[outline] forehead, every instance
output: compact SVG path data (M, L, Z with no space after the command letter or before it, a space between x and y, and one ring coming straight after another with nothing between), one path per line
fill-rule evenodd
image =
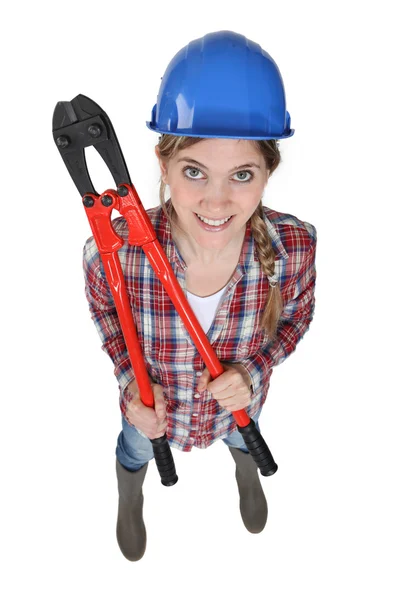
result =
M217 167L222 169L225 167L229 169L236 165L243 164L252 161L258 161L259 166L262 156L257 147L251 140L235 139L210 138L202 140L184 149L182 149L175 155L174 159L175 163L184 157L189 157L199 161L208 167Z

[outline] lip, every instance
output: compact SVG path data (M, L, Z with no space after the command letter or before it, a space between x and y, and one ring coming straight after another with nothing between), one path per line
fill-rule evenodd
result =
M199 225L203 230L211 232L219 232L224 230L228 228L235 217L235 215L231 215L233 216L225 223L219 226L211 226L202 221L198 218L196 213L193 213L196 220Z
M223 220L229 217L230 217L234 215L229 215L222 217L214 218L216 217L207 217L207 216L200 213L196 213L195 213L197 217L197 214L198 214L202 217L211 220Z

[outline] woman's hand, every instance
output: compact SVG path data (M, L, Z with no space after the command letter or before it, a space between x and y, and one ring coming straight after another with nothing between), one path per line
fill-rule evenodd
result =
M228 363L221 363L226 371L212 381L209 371L206 367L198 381L198 385L197 390L200 392L206 389L210 392L215 400L225 409L233 412L244 408L251 404L251 390L250 392L251 382L250 377L244 367L236 364Z
M128 423L135 426L147 436L150 440L157 438L162 437L166 431L167 427L166 404L164 397L162 386L151 381L151 385L154 398L154 408L146 406L141 400L137 383L134 379L128 386L128 390L133 396L131 401L127 404L126 417Z

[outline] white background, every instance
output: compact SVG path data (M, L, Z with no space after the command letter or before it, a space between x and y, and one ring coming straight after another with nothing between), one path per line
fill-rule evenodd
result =
M392 2L314 2L153 2L22 2L2 9L1 63L2 169L2 262L1 495L2 597L8 600L32 597L45 599L130 598L267 598L271 600L376 598L399 599L399 523L398 362L399 358L398 163L399 118L398 27ZM174 54L191 40L222 28L236 31L259 43L276 60L283 77L295 136L281 142L282 163L269 182L264 204L314 224L318 233L316 310L313 324L293 355L273 371L270 392L260 420L261 430L280 468L272 478L261 478L269 506L268 524L260 535L249 534L241 522L232 457L222 442L190 453L173 452L180 481L172 489L162 486L153 460L144 485L147 550L142 560L131 564L120 554L115 537L117 498L114 451L120 424L117 384L110 359L103 352L86 303L81 263L83 245L91 233L78 193L52 140L52 116L56 103L83 94L95 100L111 117L134 183L146 208L158 205L159 172L153 149L159 136L146 128L164 70ZM111 177L91 153L87 158L98 192L114 185Z

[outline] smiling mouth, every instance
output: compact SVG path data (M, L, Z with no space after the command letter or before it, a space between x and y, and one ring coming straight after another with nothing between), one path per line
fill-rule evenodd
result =
M200 215L197 213L195 213L198 218L198 219L207 224L213 226L220 226L228 222L233 216L233 215L230 216L224 219L212 220L214 219L209 219Z

